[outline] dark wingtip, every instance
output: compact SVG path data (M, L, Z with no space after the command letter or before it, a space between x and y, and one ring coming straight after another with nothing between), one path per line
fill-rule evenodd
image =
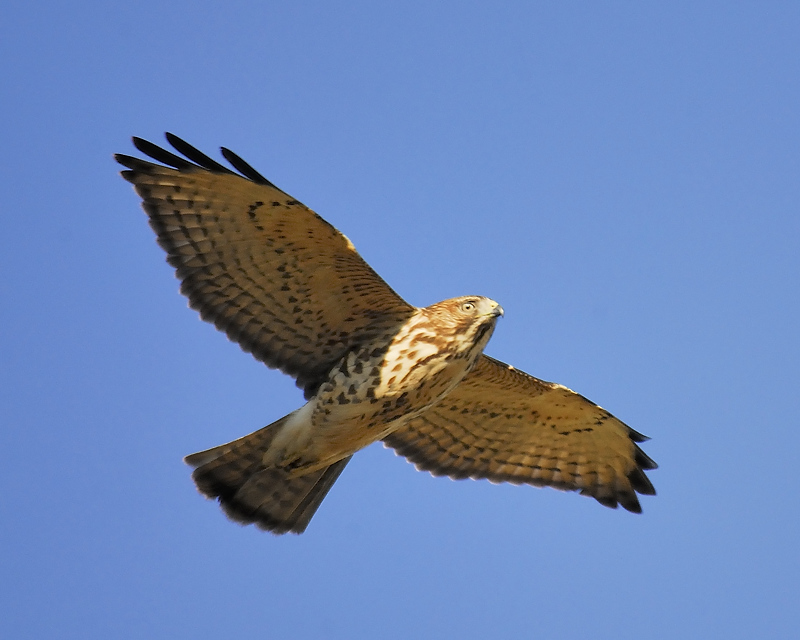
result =
M634 490L640 494L645 495L656 495L655 489L651 482L642 469L637 468L628 475L628 478Z
M640 467L645 470L653 470L658 468L658 464L647 455L641 448L635 445L634 458L636 464Z
M196 165L144 139L134 136L132 139L134 145L137 149L151 158L159 162L180 170L184 170L196 168Z
M638 500L634 498L634 500L628 501L621 503L624 508L628 511L632 513L641 514L642 512L642 508Z
M645 442L651 439L649 437L635 430L630 427L626 427L628 428L629 436L634 442L639 443Z
M222 146L220 150L224 158L238 171L244 176L254 182L276 188L278 188L257 171L248 163L232 151Z
M167 140L173 147L187 158L198 165L210 171L217 173L234 174L231 170L211 158L179 137L169 132L165 132L165 136Z
M130 169L134 168L137 159L125 154L118 154L113 154L113 159L118 163Z
M618 506L618 501L616 497L607 495L599 496L595 495L594 497L600 504L609 508L616 509Z
M165 132L165 137L169 144L184 157L175 154L147 140L134 136L132 140L135 147L151 159L173 168L184 171L200 168L216 173L235 175L246 178L255 183L268 186L282 191L235 153L221 146L221 153L236 171L232 170L211 158L178 136L170 132ZM140 159L123 154L115 154L114 157L117 162L131 169L143 170L148 165Z

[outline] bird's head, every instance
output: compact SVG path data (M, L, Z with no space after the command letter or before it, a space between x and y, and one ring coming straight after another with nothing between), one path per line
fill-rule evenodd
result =
M478 352L482 351L491 336L498 318L504 314L502 307L495 301L483 296L464 296L443 301L430 306L425 309L426 314L430 320L438 325L440 333L448 333L462 345L460 349L472 351L477 348Z

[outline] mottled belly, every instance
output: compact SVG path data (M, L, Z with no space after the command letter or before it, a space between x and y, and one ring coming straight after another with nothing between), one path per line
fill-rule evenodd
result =
M383 438L408 420L418 416L445 397L461 380L471 364L462 359L448 359L444 356L411 350L388 362L385 356L378 358L362 357L356 353L351 353L333 370L329 379L320 389L314 400L312 449L318 462L314 467L340 459Z

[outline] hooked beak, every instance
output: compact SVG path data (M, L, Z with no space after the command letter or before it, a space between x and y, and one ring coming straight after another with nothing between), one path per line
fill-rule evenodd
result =
M504 311L502 307L498 304L492 309L492 310L489 315L493 316L494 317L499 317L504 315Z

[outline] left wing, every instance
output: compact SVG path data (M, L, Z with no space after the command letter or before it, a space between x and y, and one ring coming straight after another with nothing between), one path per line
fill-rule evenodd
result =
M629 511L640 513L641 507L636 494L655 495L655 489L643 471L658 467L636 444L647 439L586 398L558 384L542 381L483 354L475 367L456 388L438 404L385 438L384 442L422 470L456 479L471 478L574 490L593 497L605 506L616 508L619 503Z

